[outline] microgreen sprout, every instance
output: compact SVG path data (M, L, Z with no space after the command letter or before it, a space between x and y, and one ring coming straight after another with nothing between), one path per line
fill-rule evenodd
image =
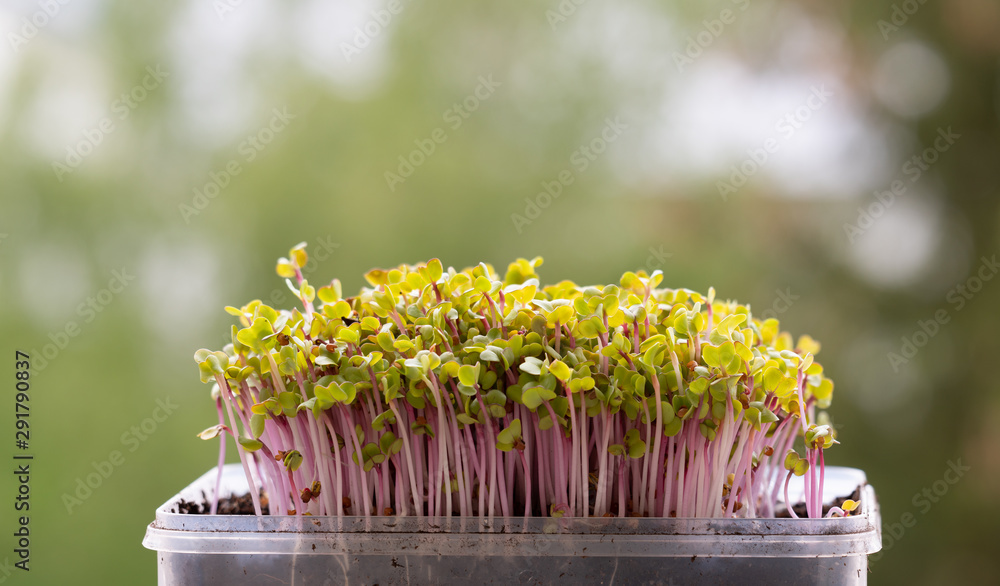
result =
M308 257L300 244L276 264L300 307L277 310L258 300L226 310L240 321L223 351L200 350L194 355L204 382L213 384L219 423L199 434L203 439L220 438L219 466L225 460L225 434L235 437L257 515L261 514L261 493L274 515L524 516L773 517L793 475L803 476L807 517L823 517L824 451L837 442L823 410L831 404L833 385L814 358L820 345L807 335L794 342L775 319L754 319L749 307L685 289L660 288L662 273L627 272L615 286L580 286L568 281L542 287L536 273L543 259L514 261L503 276L484 263L458 272L436 260L366 273L367 287L354 297L344 297L338 280L316 288L301 274ZM848 516L858 504L848 500L828 515Z

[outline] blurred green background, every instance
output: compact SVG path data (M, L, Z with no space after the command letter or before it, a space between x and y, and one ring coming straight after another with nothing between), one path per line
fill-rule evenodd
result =
M14 351L30 351L36 374L31 380L31 572L0 570L0 584L154 583L156 556L139 544L156 507L214 464L217 446L194 437L216 418L191 356L198 347L221 347L232 319L221 308L259 298L291 303L273 261L304 239L315 261L306 274L316 284L337 277L353 292L367 269L437 257L458 268L486 260L501 268L518 256L543 256L542 279L609 283L628 270L664 270L666 287L708 288L774 314L793 334L810 333L824 344L819 358L837 385L832 415L842 441L827 461L864 468L879 493L890 547L872 567L872 584L1000 583L1000 400L996 374L999 284L991 281L997 252L1000 88L1000 6L994 0L858 1L725 0L706 2L559 0L494 3L445 0L242 1L4 0L0 6L0 322L4 352L0 457L14 455ZM15 477L0 473L0 562L13 563ZM118 450L122 456L90 496L75 503L77 485ZM949 464L971 468L952 485Z

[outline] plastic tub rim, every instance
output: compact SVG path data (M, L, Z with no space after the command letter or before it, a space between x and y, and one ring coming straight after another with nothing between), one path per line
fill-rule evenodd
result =
M477 556L488 550L493 555L519 556L744 557L831 557L872 554L881 549L880 520L874 489L864 481L864 473L856 469L828 467L828 475L846 474L862 479L861 514L845 518L803 519L602 518L509 518L449 517L445 518L300 516L192 515L170 512L185 494L210 493L215 484L215 467L157 509L155 521L148 526L143 543L144 547L164 553L194 554L311 555L406 555ZM227 492L238 491L243 471L238 464L226 466Z

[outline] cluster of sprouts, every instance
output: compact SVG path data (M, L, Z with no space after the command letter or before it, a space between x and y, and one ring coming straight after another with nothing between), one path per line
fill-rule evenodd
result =
M337 280L316 289L301 276L308 255L301 243L276 265L302 306L281 311L256 300L240 308L225 308L241 322L222 351L199 350L195 355L204 382L212 384L220 423L200 434L205 440L221 435L220 470L225 458L225 433L234 436L258 516L264 501L271 515L525 516L774 517L788 500L788 479L804 476L805 512L812 519L823 515L824 451L837 441L822 412L830 403L833 385L813 357L820 345L806 335L794 342L775 319L757 320L746 306L688 290L658 288L662 273L626 272L617 285L582 287L568 281L542 287L536 273L542 259L515 261L502 276L486 263L459 272L437 261L366 273L370 287L346 299ZM829 514L847 515L856 504L849 501Z

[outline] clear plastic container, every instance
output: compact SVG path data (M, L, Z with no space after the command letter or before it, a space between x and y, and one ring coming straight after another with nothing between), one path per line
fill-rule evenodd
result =
M214 490L216 470L212 469L158 509L142 544L158 553L158 582L161 586L202 584L225 585L441 584L452 583L489 584L719 584L863 584L867 582L867 556L881 549L880 518L874 492L859 469L827 467L825 490L827 503L862 486L861 513L844 519L757 519L547 518L519 519L358 517L220 516L176 514L179 499L200 502ZM225 470L221 495L246 494L247 485L240 465L228 465Z

